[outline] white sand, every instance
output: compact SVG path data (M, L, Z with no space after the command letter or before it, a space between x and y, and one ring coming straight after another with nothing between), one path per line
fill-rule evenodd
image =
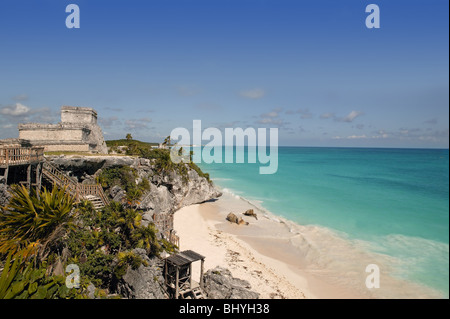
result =
M180 251L190 249L205 256L205 271L218 266L228 268L232 273L234 277L247 280L251 285L253 291L260 293L260 298L286 298L290 299L311 298L359 298L360 296L338 287L333 286L308 274L303 273L300 267L292 267L301 264L301 260L293 258L294 254L284 250L285 245L286 227L279 223L270 222L261 215L257 220L251 217L246 217L253 227L235 225L224 221L224 205L230 204L227 199L222 198L215 202L210 202L183 208L175 213L174 227L180 238ZM194 265L193 271L196 281L199 276L199 267ZM265 232L273 237L267 238L252 235ZM280 229L275 229L274 224L279 225Z
M310 298L441 298L439 294L425 287L390 276L383 255L369 254L358 245L327 230L313 226L302 226L271 214L228 192L224 192L223 196L216 201L185 207L175 213L174 227L180 237L180 250L191 249L205 256L205 271L218 266L228 268L235 277L249 281L253 291L260 293L260 298L287 298L291 299ZM380 265L383 285L378 289L368 289L365 285L366 275L365 266L372 263ZM232 224L225 219L230 211L247 221L249 225ZM242 215L248 208L253 208L258 215L258 219ZM193 265L194 280L198 281L201 265Z

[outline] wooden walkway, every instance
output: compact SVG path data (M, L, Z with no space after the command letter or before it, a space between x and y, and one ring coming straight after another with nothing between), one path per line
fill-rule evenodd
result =
M33 186L40 190L42 183L44 177L47 181L60 187L65 187L67 192L74 196L76 202L83 200L87 200L92 202L97 211L111 203L99 184L82 184L72 179L44 158L44 147L25 147L18 144L0 144L0 182L8 183L8 175L10 171L10 167L27 166L26 181L20 181L20 184L25 184L29 189ZM173 244L179 247L179 238L173 230L173 214L156 214L153 216L156 227L161 231L164 238Z
M11 146L0 146L0 168L6 168L10 166L25 165L34 164L39 163L44 161L44 147L22 147L13 145Z
M0 145L0 168L4 169L3 179L7 184L10 167L19 166L27 166L27 181L21 184L27 184L28 188L35 186L40 189L43 177L50 182L62 187L66 187L66 191L75 197L76 202L83 200L88 200L92 202L97 210L109 205L109 201L102 188L99 184L88 185L79 183L71 178L47 161L44 156L44 147L25 147L18 145ZM32 181L31 172L34 167L35 174L34 183Z
M49 182L54 183L61 187L66 187L66 191L75 197L76 202L83 200L87 200L91 201L94 205L94 207L98 210L110 204L110 202L103 190L100 184L82 184L75 181L47 161L43 161L42 174Z

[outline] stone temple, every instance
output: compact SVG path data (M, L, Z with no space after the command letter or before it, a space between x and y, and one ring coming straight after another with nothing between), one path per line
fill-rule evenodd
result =
M97 112L91 108L83 107L61 106L61 122L57 124L41 124L35 123L19 124L19 140L25 140L34 146L43 146L45 151L64 151L87 152L105 154L108 152L101 128L97 125Z

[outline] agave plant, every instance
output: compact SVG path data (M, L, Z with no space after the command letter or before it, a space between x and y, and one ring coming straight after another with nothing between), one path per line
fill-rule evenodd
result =
M66 286L64 276L50 276L46 275L46 267L33 267L34 263L31 262L27 264L23 263L23 258L19 254L13 255L10 253L7 258L5 265L0 277L0 299L44 299L67 298L87 298L83 291L84 290L70 289Z
M126 251L122 252L119 252L117 256L117 263L114 270L114 273L117 278L121 278L126 272L126 271L129 265L133 268L131 269L137 269L142 263L144 266L148 266L147 262L144 260L138 255L132 251Z
M20 268L22 259L21 257L16 258L11 266L12 253L9 253L5 264L4 268L0 277L0 299L5 299L8 293L11 288L13 280L14 280L19 273Z
M127 204L131 207L136 207L140 204L139 200L142 195L142 191L135 187L130 189L127 192L126 198L127 200Z
M157 234L157 230L153 224L150 224L146 227L138 227L132 232L131 237L135 244L137 248L141 248L145 249L149 253L158 254L161 250L161 246L158 241L156 234Z
M129 233L133 231L133 230L141 225L142 215L137 212L136 210L132 209L126 209L125 211L121 212L120 211L120 216L117 222L122 225L122 227L125 231Z
M45 190L36 192L35 190L29 191L25 186L15 186L12 190L12 197L9 203L0 214L0 254L5 254L9 252L15 253L19 251L25 255L34 255L39 250L48 248L52 242L60 238L66 228L71 225L71 217L70 213L72 209L74 201L73 197L60 188L54 186L52 191Z

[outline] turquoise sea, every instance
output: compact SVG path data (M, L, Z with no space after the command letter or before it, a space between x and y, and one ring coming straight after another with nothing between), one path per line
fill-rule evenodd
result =
M254 163L232 164L216 163L199 165L204 171L208 172L215 183L220 187L252 202L270 212L302 225L314 225L327 228L349 239L363 244L366 250L385 255L392 261L393 276L433 288L441 293L444 298L449 298L449 150L431 149L328 148L280 147L278 151L278 171L271 175L259 175L259 167L264 164ZM223 158L226 151L232 150L223 148ZM246 147L243 152L248 156Z

